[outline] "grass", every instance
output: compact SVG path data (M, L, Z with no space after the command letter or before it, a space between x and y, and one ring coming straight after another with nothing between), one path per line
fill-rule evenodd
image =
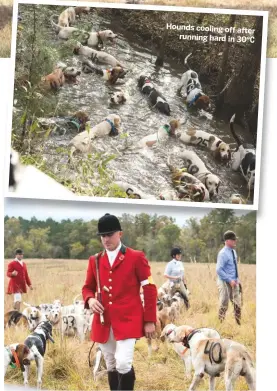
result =
M239 269L244 291L244 300L242 326L237 326L235 322L230 308L225 322L221 325L217 319L218 297L215 272L215 264L184 264L189 288L191 292L191 308L181 316L176 325L188 324L196 327L207 326L216 328L222 336L231 338L246 345L251 355L255 361L256 332L256 265L240 265ZM56 335L54 344L48 343L45 361L43 379L43 388L54 390L108 390L107 376L100 377L95 384L88 363L88 355L91 344L88 338L82 345L73 337L67 337L62 345L60 338ZM32 304L48 303L58 298L62 300L64 304L71 304L74 297L80 293L85 277L87 265L87 260L73 260L33 259L26 261L28 266L29 274L34 287L34 291L29 291L22 300ZM147 357L147 341L143 338L136 343L134 361L134 365L136 372L136 390L181 390L188 389L191 380L184 377L184 371L183 364L170 346L161 345L159 352L154 352L151 358ZM28 334L28 330L14 329L5 329L5 344L17 342L23 342ZM164 282L163 273L166 263L153 263L151 267L154 280L158 287ZM22 374L16 369L9 369L6 376L5 382L23 384ZM247 385L242 377L236 382L236 391L247 390ZM29 378L30 386L35 386L35 365L32 364ZM5 311L10 310L12 303L12 297L5 294ZM223 375L216 381L216 390L224 390ZM207 376L198 390L208 389ZM5 291L9 280L5 278Z
M0 0L0 58L10 58L11 48L12 26L12 10L13 0Z

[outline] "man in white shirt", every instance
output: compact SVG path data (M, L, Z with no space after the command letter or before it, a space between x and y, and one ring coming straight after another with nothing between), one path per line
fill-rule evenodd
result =
M170 280L170 295L172 296L178 291L180 292L184 300L186 307L189 308L188 291L187 293L186 284L184 274L184 267L181 261L182 253L180 249L176 247L171 250L172 259L167 265L164 274L164 276Z

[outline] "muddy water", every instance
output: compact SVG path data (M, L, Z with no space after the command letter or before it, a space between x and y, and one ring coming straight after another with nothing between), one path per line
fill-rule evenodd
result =
M123 105L110 108L108 103L111 91L117 87L109 87L97 74L81 74L78 85L66 85L60 92L60 98L67 100L77 109L87 111L90 117L92 126L100 122L109 114L115 113L121 116L123 131L129 134L128 138L112 137L97 140L93 142L95 149L106 155L115 153L119 156L107 165L114 175L114 180L120 180L137 187L146 193L158 197L163 190L172 188L170 173L166 165L167 155L174 153L173 163L178 167L182 168L182 162L178 157L179 152L184 148L193 149L204 162L209 170L220 177L222 183L220 187L219 197L212 202L229 203L230 196L235 192L247 197L246 183L239 173L235 173L226 165L216 162L209 151L195 146L186 146L174 139L170 139L164 145L160 144L153 148L148 152L133 151L125 148L148 134L155 133L160 126L166 124L172 118L179 118L186 123L182 126L183 130L192 125L197 128L219 136L229 143L235 143L229 133L228 125L214 118L200 117L194 113L188 112L182 100L176 93L177 88L181 75L184 71L183 67L167 60L163 68L157 70L154 65L155 57L151 55L151 42L139 42L134 35L127 33L116 24L98 17L93 19L93 26L94 30L110 28L118 35L116 43L107 43L105 50L120 60L128 68L128 73L121 86L127 95L127 102ZM143 72L152 75L152 79L157 88L163 93L170 105L172 114L170 118L150 108L146 99L140 92L137 86L138 75ZM45 150L47 159L52 170L59 176L77 180L78 175L73 166L67 165L66 168L61 168L66 162L66 157L52 155L49 151L60 146L67 147L72 135L53 136L45 142ZM73 56L65 61L70 65L81 67L80 57ZM49 28L49 41L54 41L54 33ZM244 141L248 142L246 135L242 134Z

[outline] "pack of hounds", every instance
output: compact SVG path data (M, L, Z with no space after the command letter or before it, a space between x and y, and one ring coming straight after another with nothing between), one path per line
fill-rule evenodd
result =
M221 179L209 170L194 150L185 149L185 145L191 145L208 150L218 162L230 166L233 171L239 171L245 179L248 191L248 196L246 200L239 194L230 194L230 202L240 204L247 203L253 193L255 180L255 149L250 149L244 146L240 138L234 130L235 114L230 118L230 131L237 145L236 149L232 150L230 145L216 135L194 128L184 128L184 123L179 119L172 119L164 122L155 132L144 137L129 147L131 151L146 150L159 143L166 143L169 137L175 139L178 144L183 143L184 147L178 157L183 162L181 167L174 167L172 163L173 154L167 157L169 176L172 180L172 187L168 189L162 189L158 197L145 193L131 184L120 181L115 182L126 194L130 198L137 198L202 202L217 200L220 190ZM112 30L88 31L79 29L73 26L77 18L90 12L90 7L68 7L58 16L52 15L50 21L60 40L67 40L73 38L78 41L73 50L73 54L80 56L82 64L81 70L58 63L52 73L42 77L40 85L42 89L57 91L66 83L78 83L78 76L82 73L94 73L100 76L106 84L113 87L109 101L109 108L128 103L128 97L122 89L117 89L116 84L121 84L128 73L128 69L124 65L122 61L109 54L106 48L110 42L115 42L117 36ZM98 124L90 127L90 118L85 112L79 111L64 119L65 126L70 125L74 127L76 134L69 143L69 165L74 159L75 154L86 154L92 152L94 139L110 136L115 137L122 133L122 118L117 114L109 114ZM211 99L204 93L197 73L189 67L188 60L192 52L184 60L186 70L181 77L176 93L184 99L188 108L194 108L197 112L210 110L211 106ZM151 108L157 110L166 116L171 116L170 106L163 94L156 88L150 76L146 74L139 74L137 80L137 85L142 94L148 101ZM39 125L44 126L42 120ZM46 121L46 128L50 121ZM100 65L108 67L103 69ZM14 168L11 163L10 170ZM57 23L53 20L56 16Z
M178 291L171 297L168 281L158 289L156 335L155 340L147 339L149 357L160 348L160 343L165 343L165 346L171 345L178 356L183 362L185 379L192 379L189 391L195 391L206 373L210 378L210 391L215 391L215 378L224 374L226 391L233 391L235 387L235 382L239 376L243 376L252 391L256 390L255 371L252 359L245 346L232 340L221 337L217 330L208 327L194 328L188 325L176 326L180 315L187 310L182 296ZM24 385L27 386L31 361L35 361L37 369L37 388L41 389L45 353L47 341L54 343L53 334L60 333L62 340L67 335L76 335L82 344L85 340L86 334L90 331L93 318L93 313L89 310L84 309L84 302L76 297L71 305L63 306L59 299L50 304L45 303L35 306L25 303L25 309L21 312L13 310L4 314L4 327L22 327L31 332L23 342L10 344L4 347L4 377L9 366L18 366L23 373ZM95 382L100 375L106 373L106 369L100 348L96 346L96 352L92 372ZM143 292L141 293L141 301L144 306ZM152 348L155 341L156 346Z

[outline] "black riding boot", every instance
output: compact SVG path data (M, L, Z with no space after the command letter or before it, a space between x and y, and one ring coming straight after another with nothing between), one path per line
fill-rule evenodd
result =
M128 372L125 374L120 374L119 372L119 385L118 390L123 391L130 391L134 390L135 378L136 380L135 375L134 369L132 366L132 369Z
M118 390L119 382L119 375L118 371L114 370L116 371L108 371L108 378L109 386L111 391L116 391Z

